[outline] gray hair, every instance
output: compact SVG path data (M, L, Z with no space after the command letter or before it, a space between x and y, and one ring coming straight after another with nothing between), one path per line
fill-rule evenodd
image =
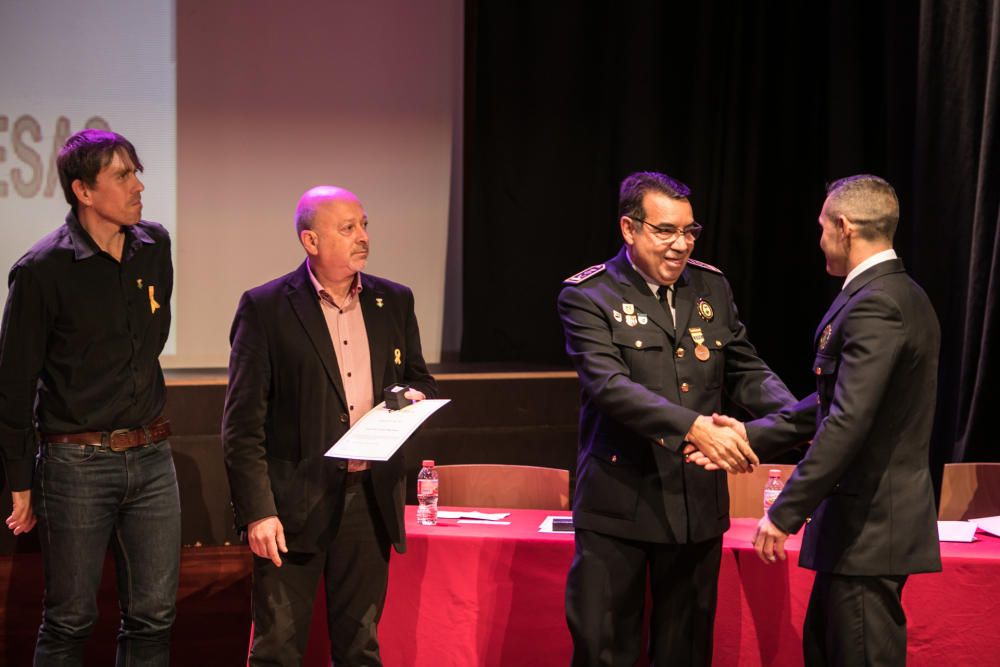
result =
M861 174L840 179L827 186L827 214L833 220L843 215L858 227L861 238L871 242L883 238L892 241L896 230L899 218L899 201L893 188L885 179L869 174Z

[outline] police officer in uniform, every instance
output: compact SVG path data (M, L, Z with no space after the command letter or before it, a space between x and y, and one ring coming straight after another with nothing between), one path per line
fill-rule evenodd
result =
M755 416L764 415L796 400L756 353L737 314L729 284L717 268L688 259L701 228L694 220L688 187L664 174L642 171L626 178L620 187L619 223L625 245L615 258L569 277L557 300L568 352L579 375L582 391L577 477L573 507L576 547L566 592L567 619L574 643L573 665L633 665L639 655L648 570L652 601L649 653L655 665L702 665L711 663L713 628L723 533L729 528L726 474L685 464L684 448L690 443L724 471L748 471L758 461L742 435L715 422L711 415L722 410L723 395Z

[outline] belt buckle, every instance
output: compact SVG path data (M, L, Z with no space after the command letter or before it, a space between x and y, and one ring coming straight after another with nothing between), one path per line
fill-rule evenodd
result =
M114 439L116 435L127 435L132 429L117 429L108 433L108 445L111 451L116 452L121 452L131 448L132 445L127 445L123 447L116 446L114 443Z

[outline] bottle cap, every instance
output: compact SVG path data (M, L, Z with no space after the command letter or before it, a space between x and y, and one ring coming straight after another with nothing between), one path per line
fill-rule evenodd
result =
M769 469L768 474L769 477L780 477L782 470L780 469Z
M422 466L426 468L433 467L434 467L435 463L434 460L428 460L423 460L422 462Z

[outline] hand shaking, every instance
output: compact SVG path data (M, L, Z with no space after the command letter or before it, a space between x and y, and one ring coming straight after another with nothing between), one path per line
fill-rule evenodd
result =
M730 473L752 472L754 466L759 465L759 459L750 447L744 425L737 420L730 417L713 413L711 417L699 415L685 439L690 443L683 450L686 461L697 464L709 470L724 470Z

